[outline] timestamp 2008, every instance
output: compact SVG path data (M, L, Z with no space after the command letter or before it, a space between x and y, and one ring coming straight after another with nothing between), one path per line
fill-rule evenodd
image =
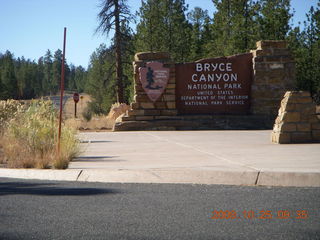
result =
M293 211L285 210L279 210L275 211L267 210L261 210L257 211L251 210L238 211L232 210L213 210L210 215L210 219L216 220L217 219L249 219L247 220L256 219L262 219L260 220L269 219L308 219L309 215L307 210L297 210Z

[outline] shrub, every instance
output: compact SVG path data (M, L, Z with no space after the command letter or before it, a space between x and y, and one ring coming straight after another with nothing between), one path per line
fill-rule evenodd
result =
M52 167L62 169L66 168L70 160L79 153L78 141L75 136L75 132L71 129L64 127L61 136L61 148L60 155L57 154L58 121L56 112L51 101L38 100L34 100L26 110L24 111L17 112L16 116L7 123L7 127L4 133L5 140L3 143L4 152L8 162L9 167L18 167L29 168L33 167L40 168L48 168Z
M15 100L8 100L4 101L0 101L0 132L2 133L3 131L11 120L16 118L17 115L23 111L24 107L19 101Z

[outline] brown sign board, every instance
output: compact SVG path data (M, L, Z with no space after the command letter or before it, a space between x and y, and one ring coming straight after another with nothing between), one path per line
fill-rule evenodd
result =
M188 63L176 64L176 101L179 114L248 114L250 106L250 92L252 80L252 53L233 56L200 60L192 63Z
M147 64L146 62L146 67L140 67L139 70L139 75L140 81L144 90L151 101L155 102L162 94L166 88L169 78L169 68L167 68L163 67L163 63L159 62L148 62Z

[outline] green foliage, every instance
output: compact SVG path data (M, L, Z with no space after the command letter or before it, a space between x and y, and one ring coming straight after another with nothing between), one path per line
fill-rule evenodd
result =
M0 100L12 99L30 99L57 93L59 89L61 76L61 68L62 54L61 50L57 50L53 57L50 50L47 50L45 56L39 58L37 62L26 59L23 57L15 59L12 53L8 51L4 54L0 54ZM65 89L74 91L83 92L86 80L87 74L86 70L80 66L76 67L71 65L72 70L66 62L65 64Z
M187 9L184 0L143 0L142 5L138 13L140 20L137 26L137 32L135 36L135 46L138 51L163 51L170 52L172 57L176 61L185 61L189 59L189 52L192 26L187 21L185 13Z
M320 1L316 9L312 7L307 15L307 21L304 22L304 30L302 31L298 28L294 28L290 33L288 39L290 48L293 53L296 63L296 69L297 71L296 76L297 84L296 82L297 89L305 90L310 92L317 103L320 104L320 67L319 69L320 61Z
M261 39L276 40L285 40L287 36L288 31L290 30L289 21L293 15L290 11L290 0L272 0L274 1L266 0L260 0L261 10L261 16L259 17L260 33Z

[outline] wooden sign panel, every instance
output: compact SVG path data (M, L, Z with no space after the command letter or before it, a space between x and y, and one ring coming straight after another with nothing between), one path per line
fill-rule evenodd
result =
M225 57L209 59L205 59L192 63L176 64L176 101L179 114L248 114L250 106L250 92L252 80L252 53Z

